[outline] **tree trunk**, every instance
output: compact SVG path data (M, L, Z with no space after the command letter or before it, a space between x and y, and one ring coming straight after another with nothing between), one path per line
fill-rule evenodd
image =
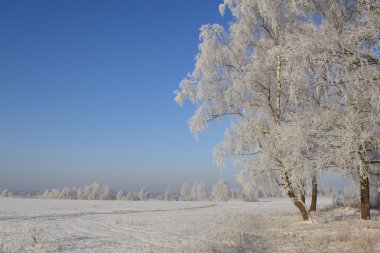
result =
M369 220L370 218L370 203L369 182L369 176L367 164L365 163L364 156L360 150L358 153L359 158L361 162L359 170L360 183L360 187L361 213L361 219L365 220Z
M309 221L310 219L310 218L309 214L305 205L296 195L294 190L291 186L287 172L284 172L283 178L284 186L285 190L287 191L287 195L291 198L292 202L298 209L301 214L304 221Z
M368 173L367 176L364 176L360 175L360 190L361 210L361 219L367 220L370 219L370 201L369 186L369 182Z
M317 191L318 193L317 184L317 179L316 175L313 175L312 178L312 195L311 204L309 210L309 212L314 211L316 211L317 205Z
M301 200L305 205L305 182L303 179L301 182L300 196L301 194Z
M296 196L295 192L291 190L287 190L287 193L290 198L291 198L292 202L298 209L301 214L304 221L309 221L310 219L310 217L306 207L302 201Z

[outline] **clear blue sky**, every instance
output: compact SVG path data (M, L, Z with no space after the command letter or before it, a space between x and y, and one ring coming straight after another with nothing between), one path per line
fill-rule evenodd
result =
M202 180L210 184L223 177L231 180L236 168L222 174L213 164L212 149L223 138L222 127L216 125L208 132L201 135L198 143L188 129L187 121L195 109L189 103L180 108L174 101L173 92L187 73L193 71L195 55L198 51L199 29L202 24L229 22L228 18L222 18L218 11L219 0L174 0L120 1L51 0L37 1L1 0L0 8L0 189L25 190L41 190L54 187L77 186L97 181L110 185L116 190L135 190L145 185L152 191L162 191L170 184L175 191L183 181L192 182Z

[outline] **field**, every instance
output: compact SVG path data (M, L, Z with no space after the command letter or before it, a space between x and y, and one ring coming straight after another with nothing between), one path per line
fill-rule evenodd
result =
M0 198L0 252L12 253L17 252L279 252L331 252L337 250L348 252L380 252L380 229L379 212L373 211L373 221L359 221L357 210L351 209L340 209L320 211L313 216L315 223L303 223L288 199L266 199L251 203L233 201L225 202L110 201L50 200L38 199ZM332 200L325 198L320 200L321 206L326 208Z

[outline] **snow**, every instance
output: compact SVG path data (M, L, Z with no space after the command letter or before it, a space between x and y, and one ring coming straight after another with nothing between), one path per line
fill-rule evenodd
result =
M234 238L241 233L250 232L271 234L277 227L286 227L285 223L290 220L290 228L302 227L303 230L315 225L301 222L301 218L296 209L288 199L262 199L258 202L242 202L238 201L222 202L158 201L109 201L30 199L11 198L0 198L0 224L3 247L4 252L19 252L20 247L23 247L21 252L179 252L210 252L215 245L229 249L224 252L234 252L230 246L235 245ZM375 225L369 226L368 231L375 231L379 237L380 224L377 219ZM346 210L338 214L333 214L337 216L359 219ZM331 199L323 198L319 202L320 206L326 206L331 203ZM264 248L270 249L267 239L260 241ZM315 226L319 226L323 218L320 219ZM343 218L341 222L351 223ZM265 231L263 224L270 229ZM324 234L320 230L317 235ZM260 252L272 252L264 250Z

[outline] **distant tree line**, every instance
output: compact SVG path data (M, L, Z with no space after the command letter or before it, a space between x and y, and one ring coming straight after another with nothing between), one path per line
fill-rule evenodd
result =
M214 184L210 192L206 192L206 186L204 182L195 182L192 186L185 181L181 186L179 194L172 193L169 186L163 193L157 195L151 194L146 187L142 187L139 192L135 192L131 191L125 194L121 191L116 192L109 186L97 182L81 187L69 187L57 188L50 190L46 190L38 197L45 199L55 199L104 200L119 200L142 201L150 199L169 201L177 200L184 201L207 201L211 200L220 201L227 201L232 198L247 201L256 201L257 199L254 187L244 187L241 189L230 189L229 184L224 180L220 180L215 184ZM0 191L0 196L7 197L13 195L7 190ZM259 192L258 196L265 197L265 195Z
M77 188L75 187L65 187L61 189L57 189L47 190L43 193L41 197L45 199L70 199L93 200L115 200L118 194L115 193L110 187L100 183L94 182L92 184Z
M79 188L73 187L65 187L60 189L56 188L51 190L47 190L42 193L19 193L6 190L0 190L0 197L27 197L49 199L94 200L117 200L140 201L151 200L174 201L216 201L220 202L232 200L239 200L247 202L254 202L261 198L282 197L284 193L279 188L268 191L265 187L255 186L251 184L245 184L240 188L231 189L227 181L221 180L214 184L210 191L206 191L206 184L202 181L191 184L184 182L181 187L179 193L172 193L169 186L163 193L155 194L150 193L146 187L142 187L138 192L129 191L126 195L121 191L116 192L109 186L96 182ZM358 207L360 204L356 201L357 197L357 192L354 187L349 187L342 189L338 189L334 187L320 187L317 192L323 196L328 196L332 197L332 205L339 206ZM373 192L374 199L371 202L372 207L380 207L380 196ZM312 195L312 187L310 186L308 190L304 190L306 195Z

